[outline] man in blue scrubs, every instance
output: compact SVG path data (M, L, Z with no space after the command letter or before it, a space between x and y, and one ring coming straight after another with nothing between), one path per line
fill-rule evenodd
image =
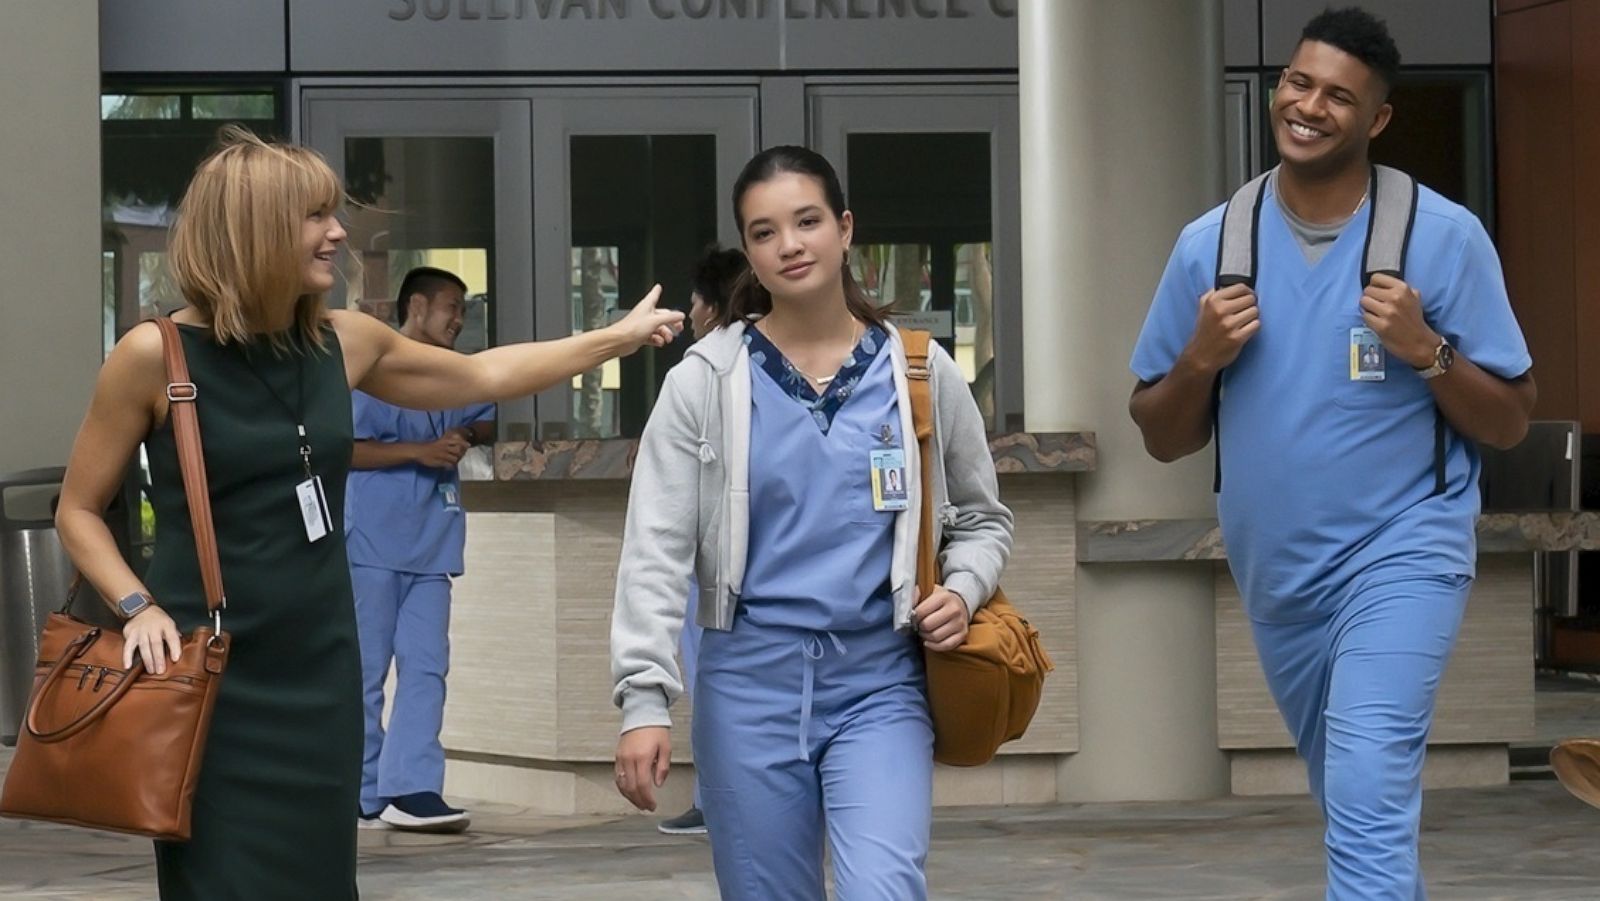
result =
M1381 273L1362 285L1363 252L1370 216L1368 147L1394 113L1387 100L1400 56L1383 23L1358 8L1324 12L1308 24L1272 100L1271 123L1282 161L1262 191L1254 291L1240 285L1214 290L1223 208L1214 209L1184 229L1164 273L1131 361L1138 380L1129 406L1152 456L1170 462L1207 446L1215 402L1220 452L1219 517L1233 574L1239 585L1267 681L1302 758L1326 819L1328 898L1409 901L1426 897L1417 858L1421 771L1436 689L1458 630L1474 572L1479 460L1475 442L1506 448L1522 439L1536 394L1525 343L1510 309L1496 252L1474 215L1421 185L1402 281ZM1443 425L1442 460L1435 457L1435 431Z
M360 802L362 826L454 833L468 827L468 813L443 801L444 754L439 739L445 697L451 578L462 574L465 529L456 464L471 446L493 441L495 412L492 404L430 412L402 409L355 390L352 397L355 444L347 489L346 528L362 660L366 734ZM466 285L456 276L439 268L419 267L405 275L396 302L401 334L427 344L451 350L462 327ZM385 684L392 660L397 682L387 733L382 723Z

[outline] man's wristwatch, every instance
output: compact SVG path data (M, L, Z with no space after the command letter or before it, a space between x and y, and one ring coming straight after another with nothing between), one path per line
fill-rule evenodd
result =
M1455 361L1455 351L1446 338L1441 340L1439 344L1435 349L1432 365L1414 370L1424 380L1430 380L1443 374L1449 370Z
M114 606L118 614L123 620L127 620L140 613L154 604L153 599L148 595L142 592L134 592L118 600Z

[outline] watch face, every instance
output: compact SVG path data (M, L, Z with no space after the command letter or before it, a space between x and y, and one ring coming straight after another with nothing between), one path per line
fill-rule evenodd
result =
M117 607L124 618L131 617L150 605L150 600L143 595L136 593L123 598L117 602Z
M1447 370L1453 365L1455 353L1453 347L1447 343L1440 346L1436 355L1436 365L1442 370Z

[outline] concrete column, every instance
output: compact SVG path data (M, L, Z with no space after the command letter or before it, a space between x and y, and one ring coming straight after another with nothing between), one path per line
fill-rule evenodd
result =
M93 0L8 0L0 12L0 137L0 281L0 445L0 473L65 463L72 439L86 409L101 358L99 58L98 4Z
M1214 516L1208 453L1172 466L1150 460L1125 405L1133 383L1128 357L1180 227L1223 198L1223 74L1220 0L1024 0L1019 4L1021 151L1026 420L1029 430L1093 430L1099 438L1099 468L1079 479L1078 516L1083 519ZM1213 593L1210 568L1199 564L1079 566L1076 585L1081 750L1060 764L1058 788L1062 800L1169 799L1224 794L1229 787L1226 757L1217 749Z

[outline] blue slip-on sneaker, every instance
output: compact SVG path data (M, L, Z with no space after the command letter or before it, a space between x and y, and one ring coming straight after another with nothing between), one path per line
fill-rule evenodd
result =
M696 807L692 807L685 812L675 817L664 820L658 824L658 831L664 834L673 835L702 835L707 833L707 829L702 811Z
M471 822L468 811L448 806L437 792L419 792L393 798L380 815L382 821L397 830L434 833L457 833L465 830Z

